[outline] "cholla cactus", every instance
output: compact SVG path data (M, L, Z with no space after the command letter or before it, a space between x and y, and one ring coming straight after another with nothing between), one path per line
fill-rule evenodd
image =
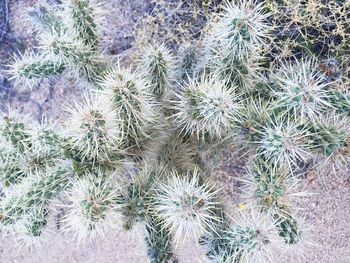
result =
M41 44L41 48L47 53L46 57L52 56L54 60L61 60L65 64L71 67L78 72L89 77L93 74L94 68L96 61L94 61L93 56L94 55L92 50L87 49L79 39L73 40L74 35L69 35L71 34L67 33L63 35L52 35L48 34L43 35L40 40Z
M119 66L107 72L104 76L100 84L101 88L101 100L105 103L111 105L123 121L124 125L124 129L126 136L126 141L127 145L131 146L138 143L140 140L148 135L147 130L151 124L154 124L156 120L155 108L157 104L154 97L149 92L150 89L146 81L137 73L133 72L129 69L125 70Z
M12 224L21 219L22 217L36 209L47 206L60 192L68 188L70 184L70 179L68 171L58 169L43 177L38 179L33 178L33 182L26 182L20 194L18 195L7 195L5 199L3 200L2 205L0 212L1 216L1 223L6 224Z
M43 245L44 242L47 241L48 236L44 232L48 222L49 209L45 207L39 207L38 209L34 209L30 213L26 214L23 218L14 224L12 231L10 231L10 234L15 237L15 238L21 245L35 249L37 247Z
M20 110L13 111L11 110L7 113L2 113L1 120L1 130L2 142L18 150L24 150L29 147L26 143L26 138L27 140L29 136L28 127L25 126L28 125L28 116L22 117L19 113Z
M151 182L148 182L147 178L143 181L138 175L132 182L127 185L126 189L122 189L120 194L117 198L117 202L121 207L121 212L123 216L123 228L127 230L131 229L135 224L144 220L147 214L147 203L149 198ZM145 176L148 177L147 173Z
M34 123L32 129L28 130L30 137L24 141L30 146L28 149L18 156L21 164L20 165L22 168L24 173L30 175L33 173L45 174L45 173L50 167L54 167L60 161L62 157L62 153L60 147L60 139L57 133L57 126L49 120L43 118L40 123Z
M146 228L147 234L145 238L148 247L148 251L147 253L151 261L155 263L168 262L176 262L175 258L174 258L172 249L171 244L171 236L169 235L170 231L162 222L152 218L147 222Z
M298 262L299 260L300 262L304 261L309 249L316 246L313 227L309 225L306 221L304 217L303 217L298 214L294 214L292 215L287 215L279 219L277 229L279 233L280 237L282 237L287 245L285 248L293 252L288 254L290 254L292 259Z
M1 169L2 173L1 180L5 187L19 183L25 178L38 174L44 174L58 163L62 157L59 146L60 138L56 135L55 126L50 121L43 119L41 123L33 123L29 124L28 118L18 118L19 110L7 114L3 114L2 119L3 124L1 134L2 149L1 160Z
M69 110L71 117L67 120L66 124L69 128L67 138L66 147L69 155L73 155L75 159L80 159L81 162L90 162L98 164L112 165L120 160L120 147L123 142L124 136L122 124L124 123L118 118L118 115L109 104L105 104L101 100L85 95L85 102L81 105L77 104Z
M99 7L95 0L64 0L64 7L63 15L68 29L73 31L74 35L78 37L83 42L85 46L90 47L94 50L97 50L99 42L99 27L102 23L102 21L97 21L98 18L102 18L101 14L102 12Z
M244 0L225 4L220 15L210 21L208 34L197 41L190 39L191 45L183 46L175 57L176 52L162 45L146 47L137 64L121 66L101 54L99 47L102 40L99 6L93 0L66 0L54 7L42 1L30 10L31 19L38 33L40 46L37 53L29 52L16 57L9 70L18 85L29 86L68 70L90 81L86 95L67 110L69 115L65 121L54 124L46 120L38 122L22 117L19 111L1 114L0 137L0 178L4 191L0 204L0 222L6 231L14 235L22 242L29 245L43 236L55 200L59 198L68 212L63 222L65 231L72 232L81 243L88 237L94 241L104 237L108 231L118 228L129 232L136 224L144 227L144 238L150 260L155 263L175 262L176 244L190 236L205 245L209 262L230 262L235 263L274 262L281 249L286 251L290 248L301 251L306 244L308 232L298 214L298 207L306 195L298 190L298 184L304 180L296 178L311 164L317 164L319 173L327 167L344 171L350 157L349 124L350 96L345 92L334 88L334 82L318 65L318 61L303 54L301 61L283 61L275 68L267 68L264 62L264 53L270 47L268 16L264 5L252 0ZM249 199L239 207L248 209L234 214L231 221L212 181L211 173L216 167L210 167L220 156L220 151L227 142L244 147L248 171L243 179L242 196Z
M349 104L350 106L350 97L348 93L337 90L331 90L331 93L329 97L329 101L333 108L335 108L337 112L342 113L346 113L348 116L350 112Z
M249 0L237 1L237 4L229 3L224 7L224 11L218 21L214 26L214 32L213 37L217 37L212 41L218 41L219 48L231 54L229 55L236 58L241 58L246 56L250 53L258 52L259 50L265 43L269 29L266 20L269 15L264 11L264 7L261 3L257 5L257 2Z
M226 239L232 249L230 257L234 263L234 261L239 260L242 262L275 262L274 255L277 251L283 247L283 243L276 232L275 223L262 215L254 212L247 215L241 215L241 218L236 219L232 227L228 230Z
M320 116L316 122L309 125L312 135L310 138L311 143L315 149L315 152L320 160L320 169L330 168L334 171L344 170L348 163L350 155L350 139L349 121L347 117L343 115L339 115L333 112L325 115L326 116Z
M105 68L108 63L102 61L98 58L102 55L98 51L98 42L97 23L93 16L98 14L96 5L89 0L66 0L62 6L55 8L41 1L34 7L29 10L30 21L39 32L40 52L39 54L28 53L20 56L15 56L8 72L16 79L16 86L27 88L32 88L34 83L58 74L68 69L76 73L76 75L86 77L90 82L95 82L97 77Z
M259 141L261 131L264 126L268 121L273 111L269 105L271 101L264 101L259 97L254 100L247 101L247 103L242 108L241 113L241 117L236 119L236 123L234 128L235 134L241 141L254 142Z
M265 163L256 164L248 173L246 177L243 181L244 186L242 196L249 199L248 200L249 205L256 207L261 207L261 210L269 213L273 216L279 213L285 213L296 209L297 206L307 194L302 192L298 191L298 186L299 180L296 179L290 176L289 171L272 165L265 162Z
M225 224L224 229L220 232L220 236L216 238L208 237L205 238L203 243L207 248L207 253L212 262L244 262L248 263L259 262L275 262L276 257L274 256L279 252L286 248L283 239L278 234L276 227L276 221L262 213L259 213L249 208L245 211L236 213L234 220ZM214 231L212 235L217 235Z
M270 77L274 84L273 87L273 95L276 96L277 102L276 101L277 107L281 108L285 113L289 113L297 120L306 121L306 119L314 120L317 116L322 114L331 107L330 103L328 102L329 94L329 90L326 88L331 84L323 82L323 74L319 72L315 61L308 60L310 61L303 61L296 63L289 63L285 64L273 74Z
M28 15L29 21L39 33L46 33L48 32L53 33L57 33L66 30L64 25L63 18L61 15L61 11L64 9L60 6L51 5L45 1L39 0L33 7L28 10Z
M150 85L151 93L158 97L161 97L169 92L172 84L175 80L175 75L176 71L174 58L169 50L163 45L156 46L150 46L145 49L143 54L140 60L140 66L144 71L145 77Z
M184 134L196 135L198 139L204 139L205 137L216 138L225 137L231 125L238 116L240 106L238 102L238 96L234 93L234 89L227 89L222 81L213 76L214 77L208 77L199 81L192 80L181 92L177 94L177 100L173 102L174 106L173 107L176 112L173 117L179 124Z
M68 212L64 220L66 232L74 232L79 242L88 238L95 239L101 236L103 237L108 231L121 227L121 217L120 208L116 202L116 198L118 193L118 188L113 181L113 175L106 175L99 171L97 174L88 174L74 183L71 189L69 190L67 199L71 202L67 206Z
M262 156L274 163L287 167L292 170L292 167L298 166L298 162L307 162L310 157L311 159L311 146L307 138L309 132L306 128L300 127L300 125L292 122L283 118L278 118L275 120L270 120L263 128L260 135L260 140L258 140L258 151L257 156Z
M181 46L179 51L178 72L178 77L179 77L183 80L187 81L191 79L195 78L198 73L199 67L200 69L201 56L203 52L200 51L199 47L195 46L195 44L191 43L187 43L182 46Z
M213 64L211 67L221 75L228 85L232 85L242 87L245 92L254 89L254 84L259 73L262 48L266 45L265 42L268 36L268 26L266 22L268 16L263 9L263 5L251 0L244 0L234 4L227 3L224 8L225 12L220 16L218 22L213 23L213 28L211 33L209 34L207 46L211 48L213 54L208 56L208 64Z
M156 189L154 210L155 214L163 219L166 226L170 228L171 233L173 234L175 243L179 242L184 238L194 236L198 239L200 236L211 228L216 219L214 212L216 203L215 196L211 185L207 183L200 185L198 181L199 179L198 171L194 170L193 174L188 174L182 179L180 174L172 174L168 182L159 184Z
M54 76L63 72L66 68L65 64L56 57L49 57L40 55L38 56L31 53L26 53L19 56L14 56L13 63L8 71L13 77L16 81L15 86L23 86L26 88L30 88L34 86L38 83L49 77Z

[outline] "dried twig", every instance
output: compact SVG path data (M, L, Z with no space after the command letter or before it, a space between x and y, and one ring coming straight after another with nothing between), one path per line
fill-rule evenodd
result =
M8 14L9 10L8 5L8 0L3 0L1 6L2 20L3 20L0 27L0 43L1 43L4 37L8 30L9 26L9 18Z

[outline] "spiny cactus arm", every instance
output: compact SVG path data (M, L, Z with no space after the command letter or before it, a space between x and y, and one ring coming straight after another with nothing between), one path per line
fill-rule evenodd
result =
M333 112L319 118L317 121L308 123L306 126L310 131L309 140L312 146L313 150L320 160L320 167L324 168L330 165L334 168L343 168L347 166L348 161L350 157L350 122L347 115L342 114L338 114Z
M32 248L36 248L43 244L46 240L45 239L45 234L44 230L46 230L48 221L49 214L49 210L45 207L33 207L30 211L27 211L26 215L22 219L17 221L14 225L7 229L10 234L15 237L16 241L19 245Z
M7 71L16 81L15 86L23 85L25 89L30 89L34 87L36 83L44 79L61 73L66 69L66 65L61 60L51 56L35 55L33 53L27 52L22 55L14 57L9 70ZM67 29L64 25L60 14L62 10L60 7L52 6L44 1L39 1L36 5L28 10L29 20L39 32L40 36L44 34L55 34L57 35L67 31Z
M168 93L169 90L172 83L176 78L175 75L176 71L174 59L169 49L163 44L158 46L149 46L145 49L143 54L140 60L140 68L144 70L145 77L150 84L151 92L159 98Z
M237 139L241 141L250 143L254 147L256 142L261 139L261 133L263 129L269 121L272 113L272 108L269 106L272 102L268 100L264 100L258 96L257 98L253 99L246 100L245 107L242 107L240 117L236 119L232 129L233 134L235 134Z
M83 178L77 180L73 185L71 189L67 191L67 198L70 203L67 205L68 211L63 221L65 223L64 230L67 232L72 232L77 238L79 242L88 238L94 240L105 236L107 232L121 226L121 217L120 208L117 204L116 199L118 192L118 188L113 181L113 175L107 174L101 171L95 173L85 174Z
M193 80L183 88L180 92L176 94L177 100L173 100L173 109L175 112L173 116L174 120L182 130L183 133L189 135L196 135L198 139L204 140L206 138L212 139L225 137L227 132L236 119L239 115L240 104L238 102L238 96L235 94L233 89L227 89L224 83L220 81L217 76L210 76L199 81Z
M22 217L25 212L24 209L24 201L22 196L16 196L4 201L6 202L5 203L1 205L0 212L0 221L4 226L15 223L16 221Z
M4 148L1 154L1 168L2 173L1 180L5 187L13 186L16 184L21 183L24 178L31 177L35 175L44 174L54 166L62 159L61 148L60 144L61 140L54 130L54 126L48 122L44 121L41 123L32 122L29 126L29 119L20 123L27 124L21 128L25 132L25 136L17 136L23 138L19 143L24 146L19 148L13 145L13 142L9 144L4 142ZM15 115L11 118L15 122L20 120L16 120ZM12 129L14 132L14 128L8 128L4 127L7 131ZM10 113L7 117L11 116L11 111Z
M309 225L305 222L305 218L296 213L279 213L274 216L276 223L276 229L278 232L278 234L282 239L286 248L292 249L294 253L290 255L296 259L304 259L310 249L316 246L313 227Z
M307 196L307 194L298 190L298 180L289 175L288 170L272 164L260 159L254 161L254 168L251 168L246 177L242 179L243 185L243 196L248 199L247 201L248 205L259 207L261 211L273 214L281 212L287 212L295 210L297 206L297 203L301 201L303 197Z
M34 208L33 208L31 213L27 216L28 218L24 221L25 233L29 236L36 237L41 236L43 230L46 228L49 214L49 210L45 207L36 207Z
M177 262L174 257L171 244L171 238L170 231L158 218L154 217L149 217L146 221L146 232L145 241L148 248L147 254L150 259L150 262L155 263L163 263L170 262L174 263Z
M59 33L67 30L60 15L63 10L58 6L54 6L50 5L44 1L39 1L36 5L28 10L28 13L30 21L40 33L44 33L48 32L53 33Z
M318 71L317 61L303 58L300 62L289 63L287 62L281 63L281 67L271 74L270 75L270 79L274 85L271 85L272 95L276 98L275 105L276 108L281 108L281 111L287 112L297 121L304 122L313 121L320 115L332 109L332 105L329 102L330 97L329 86L332 84L323 82L324 74Z
M280 236L284 238L285 242L288 244L293 244L297 242L300 234L300 232L297 221L291 216L283 217L279 217L279 214L275 216L280 220L277 224L277 228Z
M249 92L253 90L255 86L255 83L260 76L259 74L260 68L258 61L261 58L255 58L251 57L248 61L235 59L231 60L227 58L217 61L214 67L215 72L220 75L228 86L233 87L237 86L245 92Z
M277 117L277 119L273 115L260 132L260 138L257 142L257 152L256 157L261 157L270 161L275 165L283 166L289 169L293 173L293 167L297 167L299 162L307 162L312 156L311 145L308 139L309 132L306 128L299 124L294 122L287 117Z
M20 163L18 161L18 155L12 152L8 152L6 153L2 153L2 157L0 169L1 176L0 179L4 187L8 187L22 182L22 181L27 175L23 170Z
M28 142L28 138L30 137L28 125L26 118L20 118L20 108L14 111L10 109L8 113L1 113L0 118L0 134L2 138L8 145L8 147L19 150L23 151L27 149L31 146Z
M28 190L24 193L18 196L14 196L4 200L1 209L1 223L5 224L11 224L22 218L25 214L30 212L33 208L38 207L44 207L48 205L53 198L57 197L58 194L63 191L70 187L71 181L70 175L65 169L59 169L51 173L28 186Z
M213 189L213 186L208 182L200 183L199 172L195 170L193 173L189 172L185 175L181 175L175 172L174 172L168 176L168 181L159 184L155 190L156 192L154 196L154 205L150 208L154 214L160 217L164 222L166 227L168 227L173 236L175 244L177 244L184 239L191 237L193 237L199 240L200 236L213 226L214 222L218 220L215 213L216 202L217 202L215 197L216 193Z
M16 84L20 84L25 83L27 87L33 88L35 82L62 72L67 68L75 70L78 74L82 74L91 82L96 83L97 76L103 72L107 66L107 62L103 62L95 51L97 45L94 40L90 43L85 43L86 39L77 38L74 30L69 28L77 26L76 22L81 21L77 24L84 28L85 19L79 20L78 17L82 18L79 13L75 14L75 21L71 24L65 25L61 19L64 13L63 9L59 7L54 8L40 2L37 7L33 8L29 13L32 15L34 24L39 28L41 33L39 38L43 54L39 55L25 54L19 58L15 58L8 71L16 80ZM89 1L72 1L72 6L88 5ZM89 35L91 32L85 29L83 35ZM69 5L70 0L67 0L67 5ZM90 21L91 17L86 19ZM77 33L80 37L80 31Z
M329 126L324 124L320 122L318 125L309 124L310 129L312 132L310 138L313 146L317 149L319 149L324 156L331 156L335 152L339 150L344 149L348 146L349 138L349 131L345 129L340 130L335 126Z
M226 232L225 239L229 243L231 252L230 259L234 262L269 262L271 263L276 262L276 253L280 248L286 249L282 239L280 238L276 229L276 222L270 219L266 214L257 212L250 209L247 211L243 211L234 218L234 221L231 225L230 229Z
M207 255L211 262L215 263L228 262L246 263L261 262L267 262L272 263L276 260L274 257L276 251L282 247L285 249L284 241L279 236L277 231L275 222L269 218L266 214L255 211L252 207L245 208L245 210L236 212L234 218L230 219L224 216L225 219L218 226L215 231L210 234L203 237L200 243L206 247Z
M185 44L180 47L179 53L178 58L179 56L178 62L179 66L178 67L178 78L183 81L187 81L196 77L197 74L199 74L200 62L200 56L201 54L199 50L198 51L199 47L197 47L193 44Z
M45 229L46 231L48 220L49 214L49 209L46 207L34 207L29 211L19 220L15 222L12 226L7 229L8 233L15 237L16 241L19 245L32 248L36 248L42 245L46 240Z
M67 32L63 34L48 34L42 35L40 42L41 46L40 46L46 56L52 56L66 64L67 67L76 71L77 73L87 77L91 82L97 74L99 65L101 61L96 54L94 54L93 50L88 48L83 44L81 40L75 38L70 32Z
M157 108L158 104L154 96L148 91L150 90L149 85L138 72L132 72L131 69L122 69L119 64L118 66L107 71L99 84L101 88L100 95L101 99L107 103L112 105L113 109L117 112L124 125L125 138L126 146L133 146L138 145L143 138L147 138L149 136L147 130L150 126L155 124L158 116L155 111Z
M86 93L82 103L77 103L68 110L70 117L66 120L65 125L66 126L65 135L66 139L64 143L64 148L66 151L67 157L71 157L76 161L83 163L90 163L95 166L113 165L113 161L116 166L121 157L121 148L124 138L123 127L123 123L115 112L110 102L104 102L99 100L97 96L90 95Z
M117 203L121 206L121 210L123 217L123 228L126 230L130 230L135 224L135 223L144 221L145 217L148 213L147 209L148 197L150 189L140 181L136 179L127 186L117 198Z
M7 71L12 77L9 79L15 79L15 86L17 87L21 86L21 88L28 89L32 89L35 85L35 84L47 78L54 76L63 72L66 68L65 63L59 59L51 56L36 55L31 53L26 53L20 56L15 56L12 63Z
M294 213L279 213L274 216L276 221L276 226L280 237L282 237L284 241L287 245L298 245L299 251L296 251L296 253L303 254L307 248L316 244L312 241L313 235L310 227L306 222L305 224L305 219L298 214Z
M71 186L71 181L70 174L67 170L63 169L56 169L58 170L53 172L47 176L41 179L31 187L29 191L25 195L25 202L28 207L38 206L42 206L47 204L61 192L67 189Z
M154 188L155 180L158 180L161 174L152 171L148 172L145 170L138 170L137 173L132 175L132 181L125 187L121 189L121 193L117 196L116 201L120 209L120 211L123 217L123 228L127 231L131 230L135 224L141 222L145 224L145 242L148 249L147 254L150 258L150 262L159 263L172 262L176 262L174 258L171 243L171 237L169 229L165 226L163 221L152 213Z
M27 141L30 141L31 147L33 149L36 151L53 154L53 155L57 155L61 153L62 141L63 140L60 134L60 130L56 124L56 123L49 119L44 116L40 122L35 122L32 128L29 130L30 136Z
M209 33L205 44L207 49L209 49L207 58L209 67L222 77L228 85L237 86L245 91L249 91L253 88L260 69L261 53L262 49L266 44L266 40L268 37L268 25L266 20L269 15L264 13L263 6L255 1L241 1L236 4L231 4L227 3L222 14L217 21L212 22L212 29Z
M98 6L94 4L94 0L64 0L65 15L66 13L68 18L69 16L68 25L69 28L73 29L78 38L83 42L85 46L90 48L96 52L98 47L99 42L98 27L96 20L98 16L97 10Z
M227 262L232 254L232 248L226 238L226 234L230 227L230 223L227 216L224 211L224 208L220 205L218 205L217 210L217 215L219 219L218 221L214 223L214 227L202 236L199 241L200 245L204 247L207 257L211 262L216 263L223 262Z
M331 90L330 95L328 98L329 99L329 103L340 113L345 113L348 115L350 115L350 95L347 94L347 93L337 90Z
M228 3L224 6L224 11L218 21L213 24L212 40L223 52L231 57L238 58L245 58L260 50L262 46L266 45L265 41L267 40L269 28L268 26L267 19L271 14L265 12L264 7L262 3L259 4L255 1L248 1L239 1L238 4Z

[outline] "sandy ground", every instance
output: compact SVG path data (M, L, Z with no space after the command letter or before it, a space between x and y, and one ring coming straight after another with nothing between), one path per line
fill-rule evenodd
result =
M350 263L350 176L344 175L325 174L316 176L313 180L305 179L301 182L302 190L314 193L304 204L306 219L314 225L314 231L316 246L309 250L305 259L300 262L307 263ZM111 232L106 238L95 243L83 243L78 246L72 237L62 234L57 224L60 213L57 212L50 223L50 232L43 246L34 251L23 248L16 247L13 239L9 237L0 237L0 262L39 263L76 263L87 262L107 263L111 262L122 263L137 263L148 262L146 251L143 241L137 232L142 231L142 226L129 233ZM31 92L24 92L14 91L6 76L0 75L0 105L3 109L6 105L22 106L25 112L30 113L39 118L45 114L55 119L62 115L61 105L68 104L75 98L80 96L82 88L74 85L73 80L63 76L55 82L47 83ZM148 1L139 1L109 0L107 5L109 28L114 28L105 36L106 42L105 51L110 54L116 55L132 47L133 36L130 32L141 15L149 10ZM24 7L32 5L35 0L10 0L10 31L16 42L9 36L0 45L0 70L8 59L8 53L16 49L30 48L36 45L32 32L29 27L21 23L25 11ZM238 194L238 184L235 178L241 176L242 171L236 154L228 148L222 154L222 164L212 176L224 190L226 198L231 201L232 205L237 205L240 201ZM203 252L200 247L189 241L177 247L176 252L180 263L206 262ZM275 263L292 263L296 261L289 257L281 259Z

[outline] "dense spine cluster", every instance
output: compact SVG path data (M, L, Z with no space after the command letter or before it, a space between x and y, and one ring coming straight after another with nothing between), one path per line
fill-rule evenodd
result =
M98 13L98 6L94 4L89 0L80 1L72 0L66 0L58 7L53 7L44 1L39 1L36 6L30 9L28 13L33 26L38 31L39 35L38 39L39 45L38 51L14 57L14 61L8 71L16 81L16 86L28 89L32 88L34 83L41 81L61 73L66 70L73 72L78 77L82 77L94 83L98 77L106 68L108 63L100 59L101 55L98 49L98 29L94 18Z
M209 262L246 263L275 262L276 258L290 247L300 250L308 243L308 233L298 207L307 194L298 190L304 166L333 171L344 170L350 157L349 95L335 88L332 81L327 81L315 58L304 58L298 61L282 61L274 68L264 69L264 53L270 37L268 19L270 15L264 5L251 0L243 0L225 4L221 14L210 22L206 36L199 40L200 45L183 46L178 59L165 45L147 46L136 65L128 67L106 61L99 50L100 36L97 6L90 0L66 0L56 7L42 2L28 12L39 34L40 52L26 54L16 57L9 71L19 86L32 86L34 82L54 76L66 70L72 70L80 77L87 78L94 88L86 92L83 100L68 108L66 120L56 125L47 120L36 122L21 117L19 111L1 115L0 137L0 179L4 192L0 205L0 222L8 232L21 237L29 245L44 233L53 204L59 202L67 212L63 221L65 232L73 232L79 242L87 239L98 240L111 229L129 231L137 225L143 225L147 253L152 263L176 262L176 246L190 237L205 248ZM227 142L240 146L249 157L242 175L242 206L227 210L227 200L220 195L210 174L210 163L204 156Z

